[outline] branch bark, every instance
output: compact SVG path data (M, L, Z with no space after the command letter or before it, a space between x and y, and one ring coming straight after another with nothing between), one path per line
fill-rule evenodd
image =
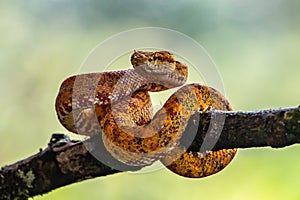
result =
M134 167L125 165L112 158L108 152L104 148L101 138L94 138L84 141L74 141L62 134L53 134L48 146L43 150L32 156L8 166L5 166L0 169L0 199L24 199L48 192L59 187L95 177L104 176L121 172L112 168L96 159L91 152L87 150L87 144L97 145L97 152L101 152L101 156L113 162L113 166L121 167L125 171L130 171L139 170L141 167ZM189 143L189 150L197 151L214 150L233 148L270 147L277 148L300 143L300 107L295 107L272 110L266 110L250 112L243 112L213 111L202 113L197 113L192 116L183 135L194 135L189 133L194 132L195 136L191 144L191 137L183 137L180 144L184 145Z

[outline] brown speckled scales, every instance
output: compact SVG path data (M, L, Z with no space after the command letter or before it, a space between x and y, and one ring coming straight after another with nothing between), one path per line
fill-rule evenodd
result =
M145 52L135 51L131 58L134 69L112 72L83 74L70 77L63 82L56 100L56 109L59 120L67 129L75 133L86 135L94 135L101 132L104 144L108 151L118 160L130 165L147 165L159 159L173 172L186 177L204 177L218 172L230 163L236 153L236 149L223 150L210 152L206 154L185 151L179 146L179 141L191 115L197 111L213 109L226 110L231 110L230 104L219 92L212 88L198 84L191 84L183 86L169 98L161 109L152 117L152 105L148 91L155 92L183 85L187 77L187 66L175 60L172 54L166 51L156 52Z

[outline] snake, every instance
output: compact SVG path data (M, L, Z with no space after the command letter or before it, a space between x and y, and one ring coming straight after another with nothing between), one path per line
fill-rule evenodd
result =
M134 51L131 58L132 69L104 72L97 72L74 75L69 77L62 82L55 103L56 113L61 124L68 130L77 134L90 136L101 134L104 145L108 152L115 158L123 163L134 166L145 166L159 160L171 171L184 177L195 178L205 177L216 173L225 168L235 156L237 149L224 149L215 151L197 152L188 150L180 142L189 120L193 114L200 111L219 110L232 110L230 103L220 92L211 87L197 83L185 84L188 74L188 66L175 59L174 55L167 51L148 52L144 51ZM170 96L161 109L154 113L149 92L157 92L182 86Z

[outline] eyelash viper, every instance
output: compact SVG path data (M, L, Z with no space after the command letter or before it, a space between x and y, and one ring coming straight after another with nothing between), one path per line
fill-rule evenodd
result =
M215 109L220 110L232 110L228 101L216 89L195 83L186 85L179 89L169 98L161 109L153 117L153 112L149 92L155 92L165 90L183 85L187 78L188 70L187 65L175 60L173 55L166 51L152 52L135 51L130 59L134 69L99 73L83 74L72 76L63 81L56 99L55 107L60 122L68 130L75 133L91 136L102 132L102 137L105 147L115 158L124 163L131 165L141 166L150 164L157 160L161 160L170 170L182 176L195 178L208 176L221 170L229 164L238 149L228 149L203 153L187 151L179 145L179 141L191 115L198 111Z

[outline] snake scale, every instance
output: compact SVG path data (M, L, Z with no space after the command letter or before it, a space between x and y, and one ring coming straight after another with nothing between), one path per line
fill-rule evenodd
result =
M208 176L221 170L229 164L235 155L237 149L230 149L206 152L204 153L188 151L180 145L179 141L191 115L198 111L215 109L220 110L232 110L231 106L221 93L210 87L195 83L184 85L169 98L160 110L153 114L151 100L148 92L158 92L183 85L187 79L188 69L186 65L176 60L172 54L166 51L152 52L135 51L130 59L134 69L118 71L82 74L68 77L61 85L55 104L57 115L62 125L71 132L91 136L102 132L102 138L105 148L118 160L129 165L140 166L148 165L159 159L170 170L182 176L195 178Z

